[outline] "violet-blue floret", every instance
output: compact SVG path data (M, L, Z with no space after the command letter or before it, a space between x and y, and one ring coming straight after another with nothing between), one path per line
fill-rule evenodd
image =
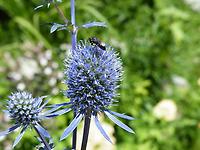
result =
M129 120L135 119L127 115L114 112L109 110L110 106L117 102L115 99L118 96L117 91L120 82L122 78L122 65L121 60L116 53L112 47L106 45L106 50L101 49L98 45L93 45L86 41L81 41L73 52L73 55L69 56L65 61L66 68L64 73L66 77L65 83L68 88L64 93L70 100L70 108L75 112L76 116L70 124L64 131L63 135L61 136L61 140L65 139L78 125L80 121L84 118L88 109L90 109L93 118L97 127L102 134L107 140L111 142L111 140L102 127L98 119L98 114L103 113L111 120L116 124L125 130L131 133L135 132L129 127L116 118L115 116Z
M43 110L47 107L48 100L47 100L43 102L43 99L47 97L45 96L33 98L31 93L25 92L16 92L11 94L8 98L6 108L7 106L7 110L5 110L5 111L14 122L14 125L6 130L7 131L0 132L0 136L4 136L20 128L21 128L20 134L17 137L14 142L13 147L15 147L19 142L23 136L25 132L29 127L33 127L37 129L40 134L49 139L51 138L50 135L46 129L41 125L41 121L45 119L47 119L58 116L69 111L70 109L65 110L67 109L58 110L65 104L53 105L49 106L50 110L46 111Z

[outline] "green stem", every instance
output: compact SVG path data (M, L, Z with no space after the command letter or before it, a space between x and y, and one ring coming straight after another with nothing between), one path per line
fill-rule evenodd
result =
M60 19L61 17L67 26L68 24L68 20L65 16L62 10L59 8L57 3L55 2L54 1L54 6L56 9L60 17Z

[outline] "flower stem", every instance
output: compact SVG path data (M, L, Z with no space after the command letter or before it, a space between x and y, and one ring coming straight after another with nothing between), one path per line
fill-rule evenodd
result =
M77 132L77 128L75 128L73 132L72 143L72 150L76 150L76 144ZM76 113L74 111L74 119L76 117Z
M76 47L77 37L77 29L75 19L75 0L71 0L71 23L73 27L73 28L71 32L71 36L72 48L72 53L74 51Z
M84 129L82 143L81 150L86 150L87 144L89 133L91 118L91 109L87 109L86 116L85 115Z
M75 18L75 0L71 0L71 23L73 27L73 30L71 32L71 37L72 51L72 55L76 47L77 36L77 32ZM76 150L76 144L77 132L77 128L75 128L73 132L72 145L72 150ZM74 119L76 116L76 112L74 112Z
M36 127L34 127L35 130L39 136L45 146L47 150L51 150L51 149L48 143L43 135L41 134L40 133Z
M71 0L71 22L74 26L75 24L75 0Z

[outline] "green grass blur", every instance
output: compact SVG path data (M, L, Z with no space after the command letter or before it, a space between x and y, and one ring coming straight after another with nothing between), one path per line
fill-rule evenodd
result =
M200 12L194 11L191 7L182 0L76 0L76 21L78 25L93 21L105 21L109 28L100 28L80 29L78 35L78 40L87 39L93 35L116 48L122 58L124 69L124 75L120 90L119 104L113 110L133 116L137 119L133 121L126 121L124 122L134 129L137 134L133 135L128 133L108 121L104 119L104 122L108 122L113 125L115 130L114 135L116 143L115 150L200 150L200 36ZM43 8L34 12L34 8L41 2L34 0L0 0L0 106L1 110L0 115L0 131L7 128L9 124L2 111L4 109L3 105L9 94L13 91L23 89L32 92L34 96L48 95L52 97L50 103L57 103L69 100L63 96L61 91L67 88L62 82L63 78L62 72L64 68L63 61L70 48L70 34L66 31L60 31L50 34L50 27L48 23L53 22L62 23L54 8L51 5L50 9ZM56 150L61 150L70 145L70 137L66 140L59 143L59 137L66 126L72 120L72 113L65 115L51 121L44 123L49 130L53 137L56 145ZM29 131L15 149L17 150L32 150L37 143L33 132ZM0 141L0 150L5 150L14 140L18 133L12 133L7 137ZM70 0L63 0L63 3L59 4L60 8L64 11L66 16L70 18Z

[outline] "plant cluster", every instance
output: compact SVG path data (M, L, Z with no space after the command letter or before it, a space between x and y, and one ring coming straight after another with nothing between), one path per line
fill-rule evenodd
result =
M103 113L118 126L131 133L135 133L132 129L120 121L114 116L129 120L133 120L133 118L124 114L121 114L110 110L110 107L117 102L115 99L118 95L116 91L122 78L122 62L118 55L112 47L107 44L102 44L101 41L96 38L92 38L89 40L84 40L77 43L77 33L80 28L102 27L106 27L105 23L101 22L92 22L77 26L75 20L75 0L71 0L71 23L65 16L61 9L59 8L58 3L63 2L60 0L46 0L45 2L34 9L37 10L43 7L49 7L53 5L62 19L63 19L63 24L55 23L51 23L50 33L60 30L68 30L71 35L72 46L69 57L65 59L65 69L64 74L66 78L64 83L67 85L67 89L64 94L70 101L52 105L48 105L48 100L44 102L42 101L47 96L38 97L34 98L30 93L24 91L12 93L7 101L7 110L5 111L14 122L14 125L6 130L7 131L0 132L0 136L4 136L14 131L19 128L21 128L20 134L17 137L13 145L13 149L17 145L22 138L25 132L29 128L34 129L38 135L37 139L42 145L39 149L49 150L54 149L55 145L51 142L53 141L49 133L43 126L41 121L45 119L50 119L64 114L72 110L74 114L74 119L64 131L60 138L62 140L66 138L73 132L72 144L72 150L78 149L76 147L76 141L77 127L81 120L85 119L81 150L86 150L90 126L91 119L94 118L95 123L101 134L111 143L113 143L101 125L98 116Z

